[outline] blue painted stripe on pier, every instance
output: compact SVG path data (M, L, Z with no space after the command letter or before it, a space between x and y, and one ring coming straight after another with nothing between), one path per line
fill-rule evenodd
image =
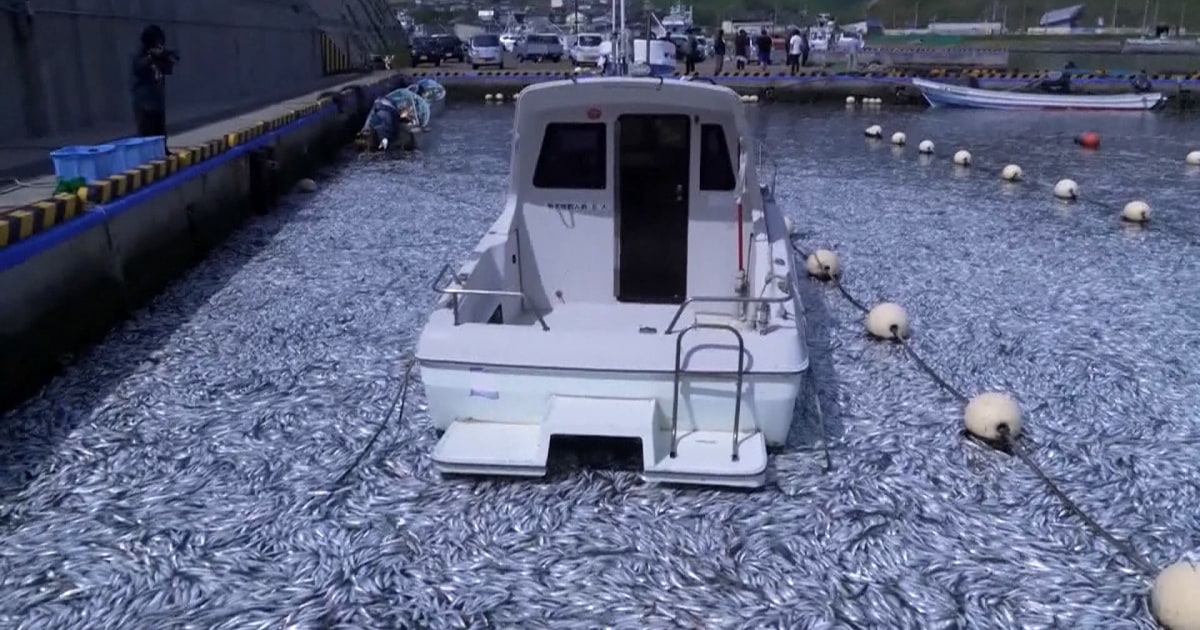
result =
M110 203L96 206L83 212L76 218L17 242L0 250L0 271L4 271L21 264L27 260L72 238L83 232L127 211L146 200L211 171L215 168L258 148L277 137L324 118L336 111L337 105L330 104L315 113L297 120L285 126L242 144L210 159L179 171L175 174L119 198ZM370 90L374 94L378 94L377 90Z

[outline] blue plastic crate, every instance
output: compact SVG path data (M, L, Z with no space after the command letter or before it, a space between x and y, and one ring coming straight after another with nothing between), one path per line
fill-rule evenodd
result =
M113 167L116 172L123 172L133 168L142 163L141 156L142 138L125 138L114 141L110 143L117 148L114 154L114 163Z
M139 147L140 155L140 164L145 164L153 161L162 159L166 157L164 136L149 136L141 138L142 143Z
M150 136L146 137L132 137L116 140L110 143L117 147L115 168L117 172L123 172L165 157L163 136Z
M67 180L81 178L89 182L105 178L117 172L117 146L110 144L89 146L70 146L59 149L50 153L57 177L61 180Z

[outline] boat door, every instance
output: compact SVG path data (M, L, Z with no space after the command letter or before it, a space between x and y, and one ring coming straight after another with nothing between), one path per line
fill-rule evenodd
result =
M617 249L616 298L622 302L651 303L683 303L687 292L688 212L690 182L690 143L691 121L689 116L676 114L661 115L627 114L618 117L616 125L616 245Z

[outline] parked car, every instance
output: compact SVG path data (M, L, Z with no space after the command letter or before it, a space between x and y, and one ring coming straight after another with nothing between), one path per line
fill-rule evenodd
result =
M517 58L518 62L529 60L539 61L548 60L552 62L559 62L564 55L563 45L556 34L532 34L525 37L524 41L517 46Z
M472 37L469 42L468 59L473 69L477 69L482 66L495 66L503 70L504 66L503 58L504 50L498 35L492 34L480 34Z
M441 50L443 55L443 60L448 60L453 59L460 63L465 62L467 54L464 42L454 35L448 34L433 36L433 40Z
M585 33L577 36L573 45L568 53L568 57L572 64L577 66L598 65L603 55L602 46L604 39L601 34Z
M432 38L428 37L415 37L410 40L410 52L411 66L416 67L422 63L431 63L436 66L440 66L443 58L442 50Z

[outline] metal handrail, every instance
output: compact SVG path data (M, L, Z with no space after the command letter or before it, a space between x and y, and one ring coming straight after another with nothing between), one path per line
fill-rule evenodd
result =
M533 301L522 291L493 290L483 289L470 289L462 287L454 287L450 285L439 287L442 279L450 269L451 265L446 263L431 285L433 290L438 293L451 296L454 321L454 325L459 325L459 296L468 295L507 297L520 297L528 303ZM542 315L530 306L529 310L534 314L544 331L550 330ZM450 282L454 284L462 284L457 277Z
M770 298L760 297L726 296L693 296L686 299L681 303L664 334L671 334L686 308L694 303L718 303L741 304L778 304L786 302L794 297L788 291L784 295Z
M735 410L733 426L731 460L735 462L739 460L738 448L739 444L741 402L745 370L745 346L744 339L740 332L732 326L725 324L695 324L682 330L677 338L676 345L674 371L674 395L672 411L670 458L677 458L677 438L680 380L682 375L689 372L682 369L682 341L687 332L698 329L714 329L727 330L735 335L738 345L738 368L736 374Z

